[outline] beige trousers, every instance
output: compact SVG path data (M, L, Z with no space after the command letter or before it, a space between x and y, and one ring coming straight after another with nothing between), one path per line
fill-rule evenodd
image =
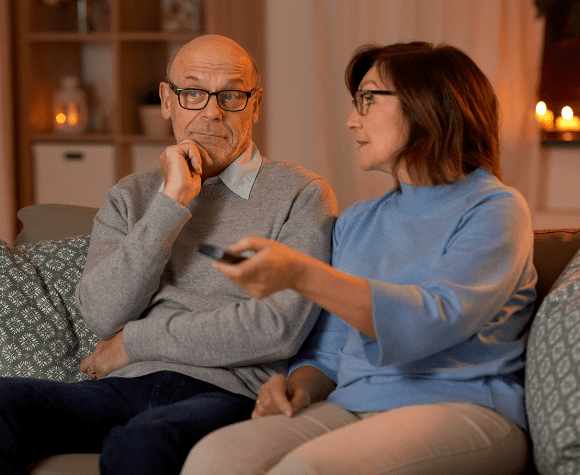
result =
M265 417L228 426L206 436L189 453L180 475L231 475L235 474L300 475L419 475L504 475L515 475L524 473L528 457L528 443L525 433L510 420L488 408L468 403L442 403L406 407L373 414L369 417L350 412L330 403L323 402L310 406L292 418L281 415Z

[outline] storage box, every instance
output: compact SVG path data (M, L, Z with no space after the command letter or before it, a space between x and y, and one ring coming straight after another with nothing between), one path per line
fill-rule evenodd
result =
M35 203L40 204L67 204L91 207L101 207L108 189L115 184L115 156L113 144L69 144L37 143L33 145L35 184Z

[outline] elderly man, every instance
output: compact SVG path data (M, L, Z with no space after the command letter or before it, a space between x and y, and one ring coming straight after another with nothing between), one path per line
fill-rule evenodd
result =
M209 258L196 252L203 242L226 247L248 234L269 237L321 259L329 260L330 232L337 211L333 191L324 179L292 164L270 161L261 156L251 139L263 93L254 61L238 44L224 37L210 35L197 38L180 49L168 66L168 81L160 84L163 116L172 119L177 144L167 147L160 157L160 168L126 177L113 187L96 217L84 272L77 290L77 303L87 324L100 339L95 351L80 364L91 380L75 384L13 379L0 380L0 473L23 474L29 461L55 453L100 452L100 469L102 474L177 474L190 448L202 437L216 428L249 418L260 386L274 373L286 370L286 360L295 354L316 321L319 309L292 291L283 291L262 300L250 297L215 271Z

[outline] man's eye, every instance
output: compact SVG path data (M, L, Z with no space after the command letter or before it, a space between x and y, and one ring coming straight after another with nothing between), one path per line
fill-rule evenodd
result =
M192 90L188 90L187 93L188 98L197 98L199 95L199 91Z

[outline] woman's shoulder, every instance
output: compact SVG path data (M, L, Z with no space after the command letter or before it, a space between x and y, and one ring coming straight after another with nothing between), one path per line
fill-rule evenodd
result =
M528 206L526 201L522 194L517 189L505 184L487 170L481 168L473 172L473 186L470 200L473 205L477 205L487 203L502 203L506 206L528 210Z

